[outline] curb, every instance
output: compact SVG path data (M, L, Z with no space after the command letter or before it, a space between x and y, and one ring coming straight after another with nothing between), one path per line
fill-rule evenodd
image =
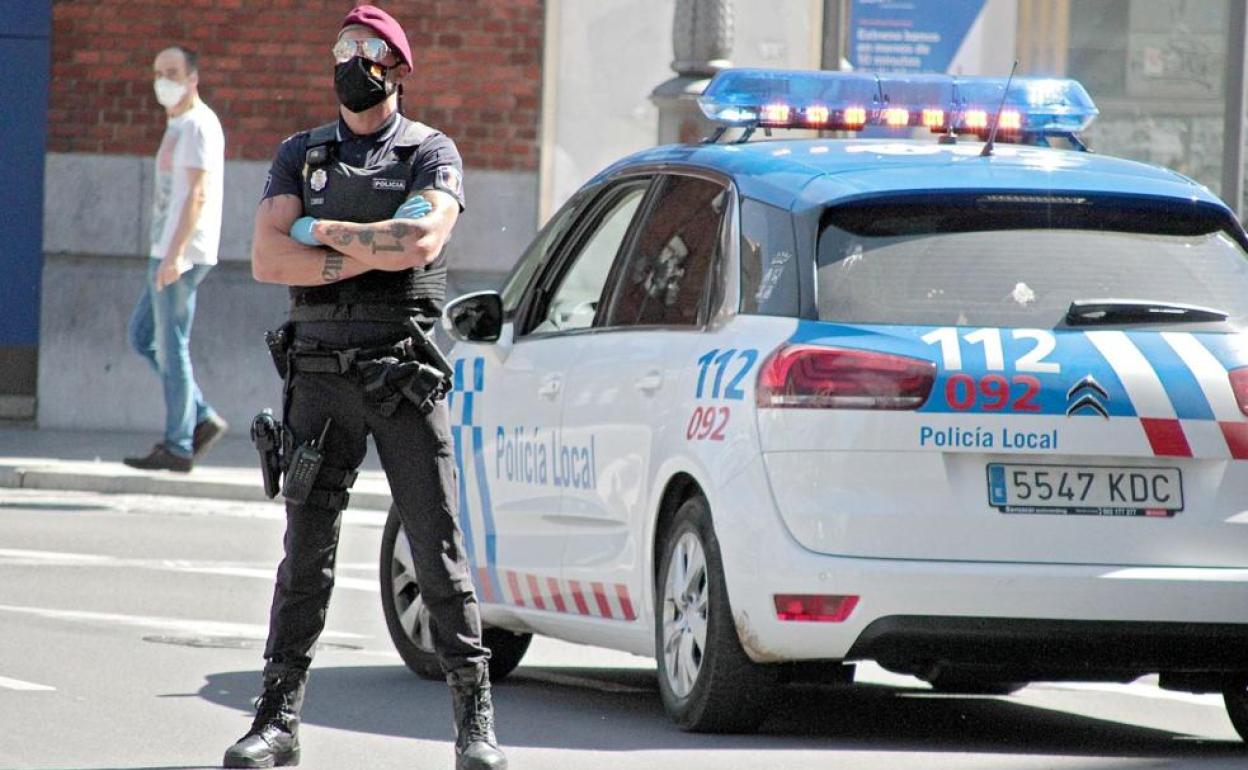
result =
M221 478L199 478L159 473L150 474L119 469L114 464L82 463L80 467L68 468L55 464L42 465L32 464L0 464L0 488L92 492L108 494L134 494L204 498L246 502L271 502L264 495L257 472L254 483ZM361 509L387 511L391 505L391 496L387 493L362 489L350 491L349 509Z

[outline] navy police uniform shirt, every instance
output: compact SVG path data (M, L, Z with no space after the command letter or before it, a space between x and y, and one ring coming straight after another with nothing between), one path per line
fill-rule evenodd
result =
M434 131L420 143L413 159L408 187L413 193L435 188L450 195L460 204L461 212L465 207L462 160L453 141L442 132ZM376 133L356 136L339 117L335 153L338 160L350 166L368 168L385 162L390 155L395 139L402 134L403 124L413 122L396 112ZM291 136L282 142L271 165L262 199L287 194L298 197L302 196L302 174L310 131L302 131Z

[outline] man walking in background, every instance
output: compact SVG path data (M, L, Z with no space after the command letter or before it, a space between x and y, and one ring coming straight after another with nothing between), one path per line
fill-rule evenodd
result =
M154 85L157 101L166 109L168 124L156 156L150 252L145 284L129 323L129 345L147 361L161 378L166 411L164 439L145 456L124 458L125 464L139 469L190 472L194 460L202 456L228 429L226 422L206 403L192 373L189 345L198 287L217 260L222 216L224 156L224 136L217 115L199 99L197 54L175 45L160 52L154 62Z

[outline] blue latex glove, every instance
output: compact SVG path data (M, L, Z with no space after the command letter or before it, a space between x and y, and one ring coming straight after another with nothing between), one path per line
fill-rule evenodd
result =
M323 244L313 236L312 229L317 219L309 216L303 216L296 220L292 225L289 232L291 238L305 245L312 246L319 246Z
M429 213L432 209L431 204L422 196L418 195L414 195L403 203L395 212L393 219L412 219L419 218Z

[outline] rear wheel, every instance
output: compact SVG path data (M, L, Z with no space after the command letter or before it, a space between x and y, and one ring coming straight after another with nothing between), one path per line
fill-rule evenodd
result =
M1223 692L1224 702L1231 722L1243 740L1248 741L1248 681L1242 680L1225 688Z
M745 732L754 730L766 717L777 689L775 672L752 662L741 648L724 580L719 547L712 528L709 507L704 499L696 496L681 505L661 543L656 610L656 653L660 693L666 710L681 729L694 732Z
M409 669L425 679L445 680L434 648L429 610L424 603L417 580L410 545L396 511L392 507L383 532L380 563L380 578L383 612L392 642ZM502 629L485 627L483 631L483 644L492 651L488 669L492 681L500 681L518 666L531 641L531 634L518 634Z

